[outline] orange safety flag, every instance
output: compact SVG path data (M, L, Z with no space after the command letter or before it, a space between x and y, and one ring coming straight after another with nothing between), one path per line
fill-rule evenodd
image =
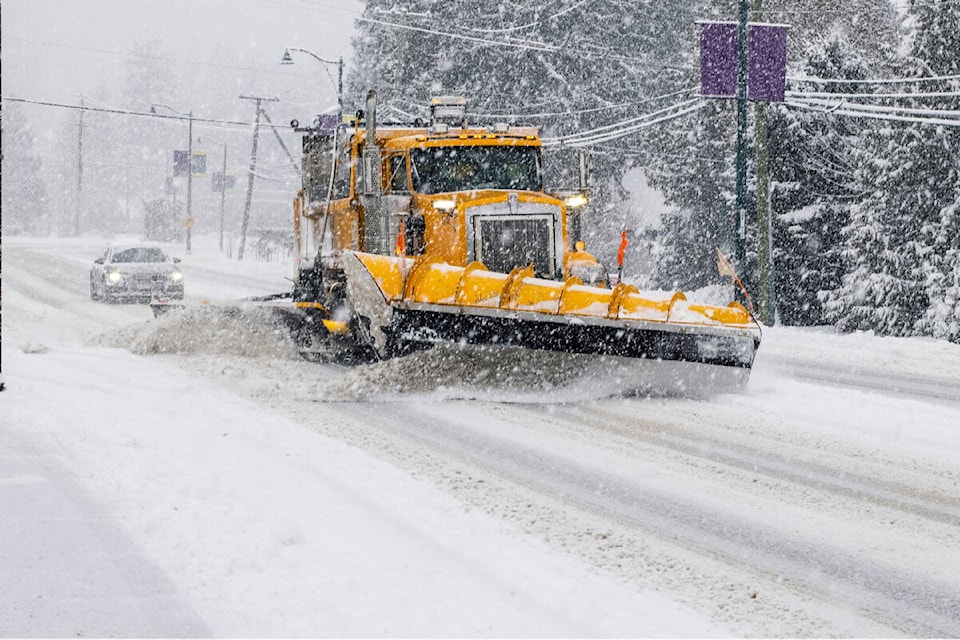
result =
M621 269L624 261L625 253L626 249L628 245L627 234L626 230L623 230L621 236L621 240L617 256L618 258L618 264Z
M736 279L737 276L732 266L721 252L719 248L716 249L717 255L717 267L720 275L730 277Z
M395 252L397 256L405 256L405 226L403 220L400 223L399 229L396 240L396 247Z

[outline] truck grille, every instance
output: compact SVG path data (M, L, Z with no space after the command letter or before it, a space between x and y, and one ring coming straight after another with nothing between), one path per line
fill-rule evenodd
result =
M514 268L533 264L537 277L554 278L555 274L553 248L552 217L548 215L520 215L518 216L484 216L475 218L476 236L476 258L491 270L499 272L508 272Z

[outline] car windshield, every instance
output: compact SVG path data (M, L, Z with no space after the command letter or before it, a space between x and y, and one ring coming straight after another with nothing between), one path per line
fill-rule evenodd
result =
M430 194L487 189L500 189L538 191L542 189L539 150L534 146L450 146L415 149L411 152L413 185L415 190L421 193Z
M135 247L114 252L111 261L115 263L152 263L167 262L167 257L161 249L150 247Z

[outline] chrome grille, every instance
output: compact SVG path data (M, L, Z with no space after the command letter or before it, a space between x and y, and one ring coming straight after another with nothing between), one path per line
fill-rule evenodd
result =
M553 242L553 217L548 215L520 215L518 216L484 216L475 218L476 244L476 257L492 271L508 272L514 268L533 264L537 277L551 278L555 277Z

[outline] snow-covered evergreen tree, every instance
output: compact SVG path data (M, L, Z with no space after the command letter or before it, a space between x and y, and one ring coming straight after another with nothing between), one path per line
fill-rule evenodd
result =
M960 127L927 126L924 130L924 139L913 147L916 171L927 178L918 190L918 212L922 226L918 246L911 251L922 261L929 307L917 324L917 330L921 333L960 342ZM915 17L912 58L918 73L942 79L926 85L928 91L938 91L954 95L938 100L938 109L960 111L960 58L960 3L916 0L911 13Z
M955 325L956 306L949 292L955 279L956 220L953 212L960 197L960 140L957 128L933 126L929 123L891 123L874 128L865 145L869 157L856 176L867 196L856 206L847 230L846 252L851 268L839 289L827 296L828 314L841 329L868 329L891 335L910 335L919 332L950 337ZM910 54L903 64L905 75L928 79L907 87L906 93L935 93L951 89L946 82L929 79L958 74L960 67L955 55L960 43L956 29L960 16L960 7L950 3L916 0L909 11L912 24ZM898 100L896 105L930 109L927 99L914 95ZM958 101L938 99L935 107L956 106Z
M21 108L15 103L5 101L2 113L2 191L3 233L13 235L47 235L51 229L46 200L41 157L34 152L34 135Z
M368 89L378 90L381 119L409 121L425 114L430 96L460 94L467 98L472 121L504 120L538 125L546 138L567 136L631 118L671 103L644 100L693 86L687 43L695 42L698 3L623 2L619 0L601 0L586 3L572 0L546 5L528 0L493 5L477 0L457 0L441 3L426 0L398 3L393 0L367 0L354 42L355 67L348 79L347 111L360 107ZM630 139L602 143L591 148L592 201L584 228L609 241L608 253L600 248L601 260L616 254L620 228L624 225L622 176L629 168L628 154L641 143L639 134ZM563 161L548 155L547 164L556 165Z
M735 126L734 104L730 101L713 100L707 103L694 118L678 120L674 126L683 128L685 135L679 137L669 128L651 135L651 141L657 141L656 152L651 153L652 159L645 170L651 184L662 190L670 210L663 218L663 232L657 254L659 286L668 289L690 289L721 281L716 266L716 251L717 247L732 257L735 228L734 158Z
M842 230L847 224L850 205L859 199L859 191L853 176L860 160L859 137L867 125L857 120L832 116L822 113L779 107L770 109L770 170L773 183L772 204L774 228L774 257L777 274L777 305L779 321L789 325L812 325L824 323L819 294L839 288L844 271ZM865 58L847 43L838 30L828 38L808 45L808 56L804 77L850 80L865 79L871 75ZM796 83L793 90L844 93L869 91L869 85L825 82Z
M858 181L869 190L865 197L851 208L850 222L844 231L845 245L844 256L850 265L840 287L824 296L826 315L840 330L872 330L883 335L911 335L915 324L927 307L923 273L918 272L907 245L917 246L918 230L915 217L910 214L904 215L902 199L913 200L905 208L916 206L914 178L914 168L902 160L904 134L903 127L888 127L875 131L869 138L869 158L857 172Z

